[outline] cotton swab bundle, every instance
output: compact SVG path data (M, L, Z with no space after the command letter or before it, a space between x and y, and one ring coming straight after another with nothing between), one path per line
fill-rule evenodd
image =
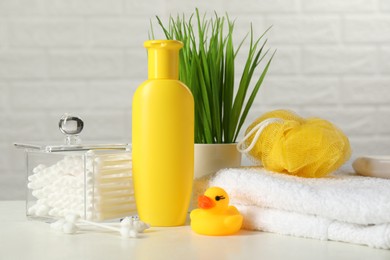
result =
M55 164L48 167L42 164L37 166L32 170L33 174L28 177L28 188L32 190L31 195L37 199L36 203L28 208L28 215L33 216L58 218L70 214L77 214L88 220L98 221L124 217L135 213L136 211L132 180L132 164L130 152L123 152L103 150L92 150L84 154L80 155L66 156Z
M132 161L129 153L119 154L103 154L96 156L95 154L94 172L96 173L94 177L95 192L94 195L95 219L100 220L123 217L135 212L136 209L133 189L132 176Z

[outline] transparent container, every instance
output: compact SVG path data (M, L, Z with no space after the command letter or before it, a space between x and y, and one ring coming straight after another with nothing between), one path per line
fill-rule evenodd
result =
M27 179L26 212L27 217L31 219L50 220L61 218L69 214L77 214L84 219L94 221L101 221L123 217L136 214L136 208L133 189L132 176L131 146L127 144L83 144L78 136L83 127L83 121L78 117L64 115L61 119L59 125L61 131L66 135L64 144L50 145L15 143L16 148L25 149L25 158Z

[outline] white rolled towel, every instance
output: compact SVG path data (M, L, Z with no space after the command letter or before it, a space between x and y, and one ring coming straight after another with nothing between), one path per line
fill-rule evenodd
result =
M226 190L230 198L230 203L238 207L244 216L244 228L267 231L303 237L341 241L388 249L390 248L390 180L366 177L341 172L324 178L304 178L271 172L259 167L243 167L245 168L224 169L206 179L196 181L194 188L195 192L200 192L204 189L211 186L219 186Z
M386 249L390 249L390 224L366 225L353 224L324 218L319 216L304 214L293 212L255 206L236 205L235 205L244 217L243 229L257 230L299 237L319 239L320 240L331 240L364 245L376 248Z

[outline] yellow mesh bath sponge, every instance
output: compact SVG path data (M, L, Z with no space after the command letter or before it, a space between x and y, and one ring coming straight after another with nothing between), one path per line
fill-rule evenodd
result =
M351 152L349 141L343 132L331 123L323 119L317 118L313 118L305 119L290 111L284 110L276 110L267 113L255 120L248 128L244 140L238 144L239 150L247 153L252 160L269 170L304 177L321 177L325 176L338 168L349 159Z

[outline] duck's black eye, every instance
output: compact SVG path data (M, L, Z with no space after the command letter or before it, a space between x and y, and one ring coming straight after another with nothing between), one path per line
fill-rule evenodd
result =
M217 201L222 200L220 199L225 199L225 197L223 196L216 196L215 199Z

